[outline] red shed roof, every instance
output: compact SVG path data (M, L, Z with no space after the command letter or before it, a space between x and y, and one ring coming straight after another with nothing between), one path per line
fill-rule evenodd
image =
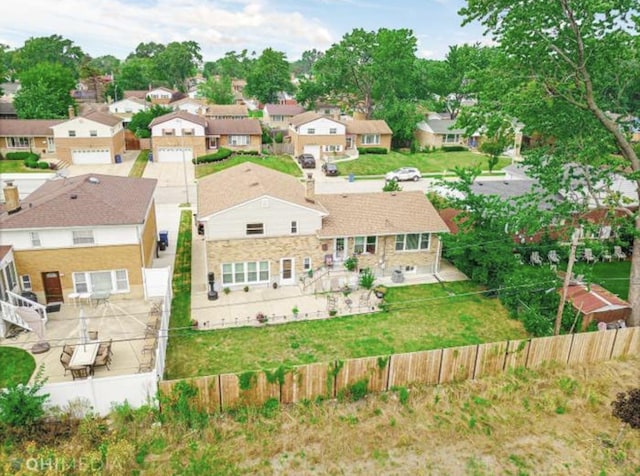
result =
M597 284L585 285L587 284L577 284L568 287L567 299L571 302L574 308L585 314L590 314L594 312L606 312L614 309L629 308L631 307L629 303L623 300Z

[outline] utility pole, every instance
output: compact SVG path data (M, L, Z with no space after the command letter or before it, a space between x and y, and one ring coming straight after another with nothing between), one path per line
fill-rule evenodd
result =
M567 296L568 290L572 277L572 269L575 261L575 257L578 243L579 231L576 229L573 234L566 273L561 296L554 327L554 335L559 335L560 331L562 316Z

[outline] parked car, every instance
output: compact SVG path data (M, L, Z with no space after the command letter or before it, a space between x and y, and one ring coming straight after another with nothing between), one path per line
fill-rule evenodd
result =
M393 180L398 181L406 181L411 180L416 181L421 178L421 172L417 168L411 167L402 167L387 173L385 176L385 180L389 181Z
M326 176L335 176L339 175L339 172L337 167L336 164L332 163L325 163L321 166L323 171Z
M298 162L302 168L315 168L316 164L314 156L311 154L304 153L306 154L301 154L298 158Z

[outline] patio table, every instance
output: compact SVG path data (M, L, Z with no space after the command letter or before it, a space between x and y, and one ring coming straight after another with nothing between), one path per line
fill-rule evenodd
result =
M93 365L96 359L97 354L99 347L99 342L88 342L90 343L76 345L69 364L70 367Z
M105 303L105 305L108 301L110 297L110 292L108 291L97 291L92 293L90 298L92 303L95 303L96 306L100 304L100 302Z

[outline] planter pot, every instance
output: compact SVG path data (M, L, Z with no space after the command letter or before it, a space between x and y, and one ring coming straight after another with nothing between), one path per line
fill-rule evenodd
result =
M384 298L385 294L384 292L380 291L374 291L374 294L377 298L382 299Z

